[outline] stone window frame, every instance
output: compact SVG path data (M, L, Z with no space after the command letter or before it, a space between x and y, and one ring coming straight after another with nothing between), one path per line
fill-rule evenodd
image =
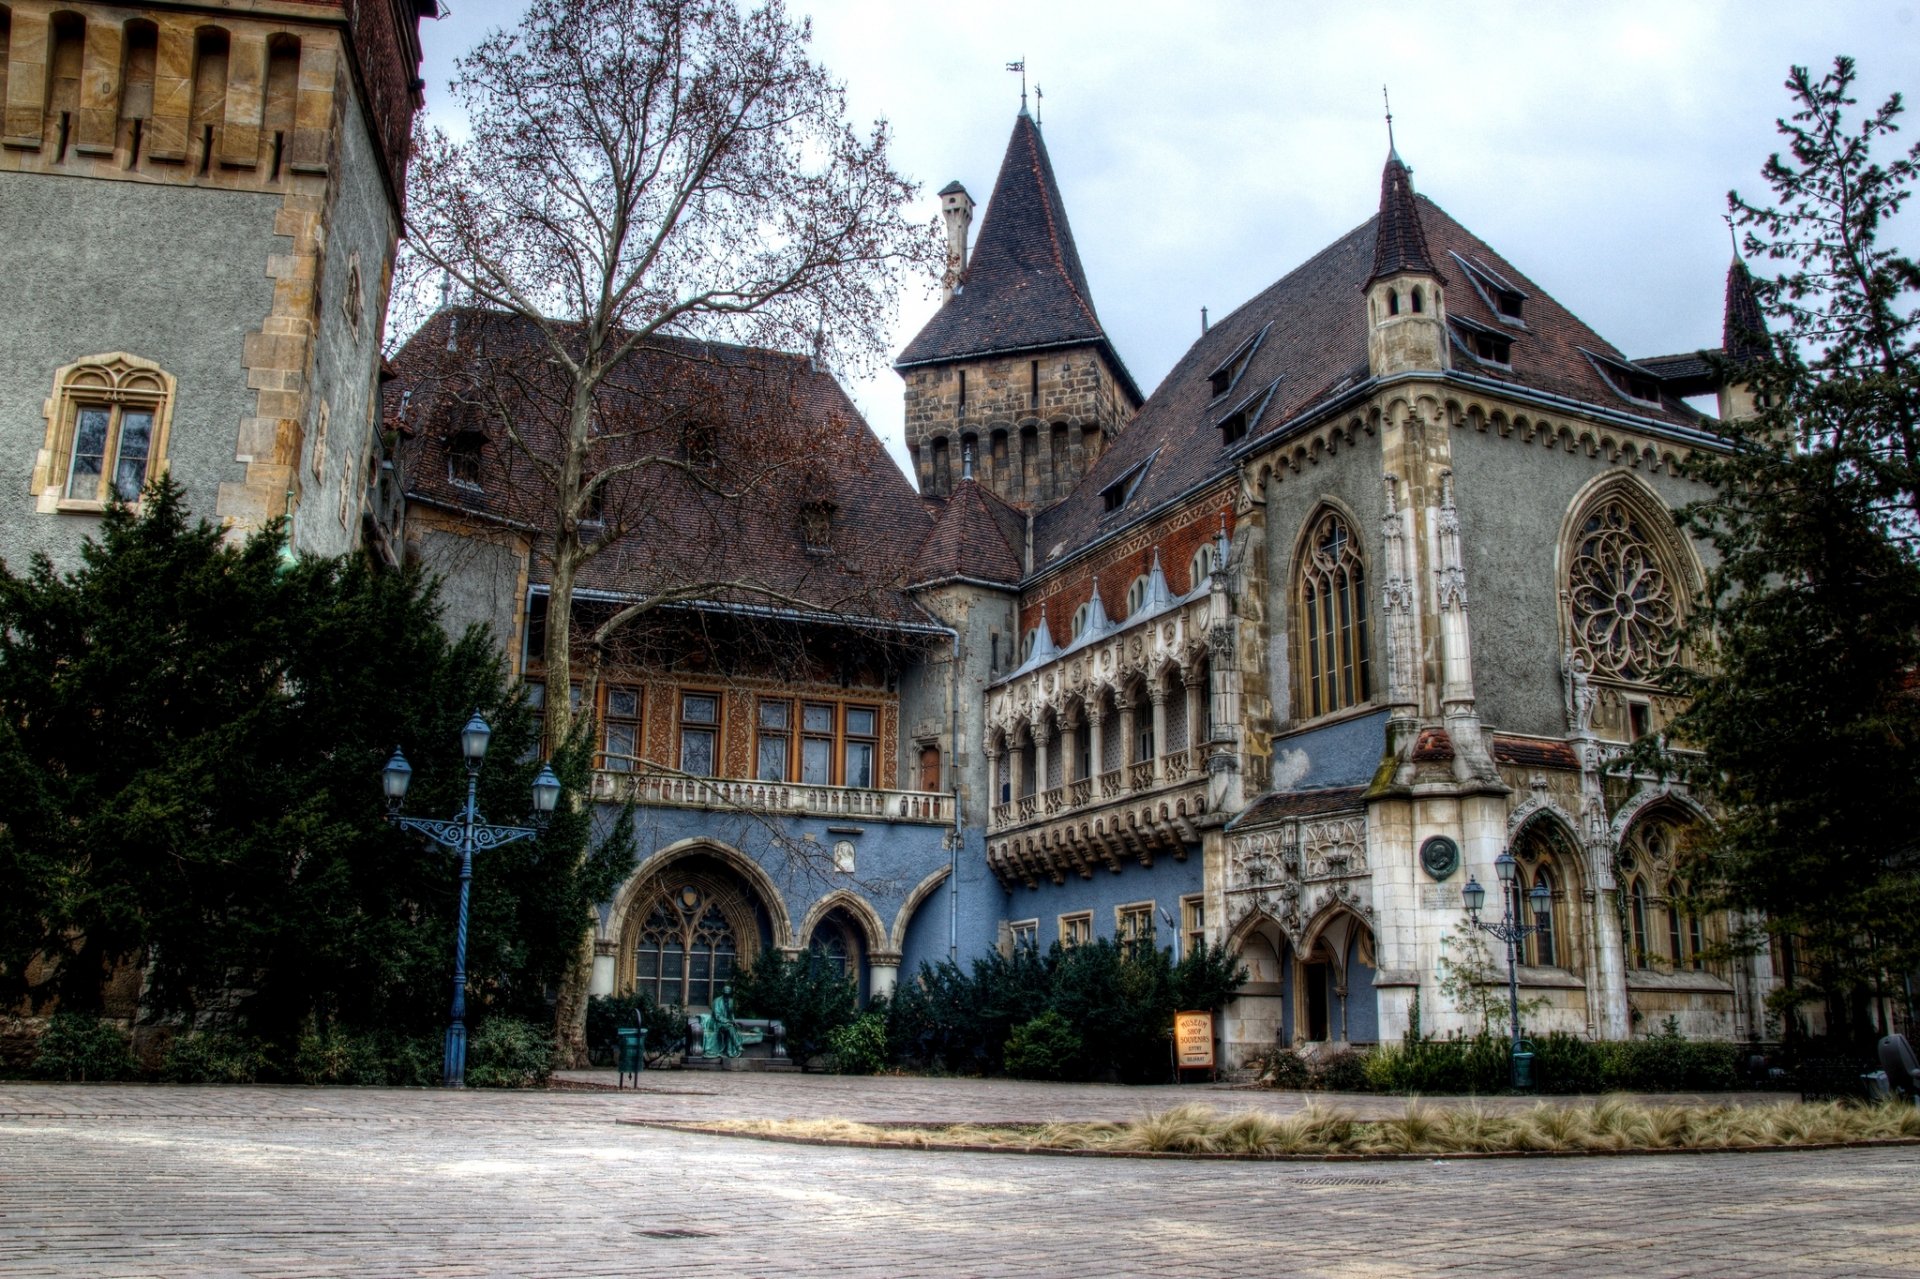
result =
M1206 909L1204 893L1183 895L1180 900L1181 935L1184 943L1182 956L1192 953L1196 946L1205 942Z
M1116 904L1114 908L1115 941L1125 953L1131 954L1139 947L1156 939L1155 914L1157 903L1154 899Z
M1616 468L1586 484L1568 505L1558 549L1554 586L1559 596L1563 650L1572 654L1591 681L1640 694L1642 701L1660 693L1656 669L1642 677L1625 671L1620 661L1599 659L1584 628L1575 593L1584 543L1592 536L1588 523L1610 505L1619 505L1635 523L1638 545L1656 572L1665 579L1665 595L1676 614L1670 625L1674 660L1685 658L1680 642L1687 622L1689 604L1706 575L1693 549L1674 524L1669 505L1643 480ZM1658 728L1655 717L1648 715L1649 728Z
M142 488L167 471L171 416L177 393L177 380L156 362L122 351L87 356L56 369L50 394L43 404L45 431L30 483L41 513L98 514L110 505L106 495L118 457L120 416L128 409L151 411L153 418ZM78 416L81 409L105 406L112 411L107 459L102 470L101 497L91 499L66 497ZM128 504L139 507L138 498Z
M1038 917L1009 921L1008 927L1010 952L1017 955L1024 946L1032 953L1038 954Z
M1375 693L1372 668L1374 625L1369 594L1371 575L1358 523L1348 512L1330 503L1322 503L1308 515L1295 549L1289 594L1292 617L1295 688L1299 720L1310 720L1371 704ZM1333 522L1345 529L1345 541L1330 561L1321 553L1321 530ZM1324 603L1330 612L1315 613L1312 606ZM1323 668L1315 668L1314 657L1323 658Z
M1061 913L1058 917L1059 940L1062 947L1067 948L1090 943L1092 939L1092 913L1089 909L1080 911Z

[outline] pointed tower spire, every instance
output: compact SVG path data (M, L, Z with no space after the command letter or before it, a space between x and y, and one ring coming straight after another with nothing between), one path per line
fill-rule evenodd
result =
M1413 273L1436 274L1416 204L1410 170L1390 146L1390 153L1383 171L1373 267L1368 284L1390 275Z
M1766 358L1770 348L1770 336L1756 294L1753 280L1744 261L1736 254L1729 268L1726 280L1722 348L1727 358L1739 365Z

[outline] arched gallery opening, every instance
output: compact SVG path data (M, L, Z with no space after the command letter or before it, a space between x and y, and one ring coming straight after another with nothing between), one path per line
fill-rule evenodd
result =
M777 930L763 894L729 863L715 854L697 852L677 858L639 882L629 896L620 933L615 989L643 992L662 1005L679 1005L693 1012L709 1008L714 994L734 973L751 965L763 948L773 944Z

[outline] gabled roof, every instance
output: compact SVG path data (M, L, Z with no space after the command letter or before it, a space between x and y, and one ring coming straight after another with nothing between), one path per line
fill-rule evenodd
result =
M1372 270L1365 283L1369 284L1385 276L1411 272L1437 275L1416 205L1410 171L1395 151L1391 151L1383 170L1379 208L1375 221L1376 229Z
M1101 345L1116 374L1133 390L1133 382L1113 352L1095 310L1056 180L1038 126L1023 112L1016 122L969 261L955 292L898 357L896 368L1089 342Z
M685 458L690 431L715 458L710 468L648 463L609 480L605 549L583 566L579 587L627 598L696 585L731 583L711 603L807 611L917 626L931 621L905 591L913 557L934 521L836 379L801 355L656 335L637 349L610 376L596 407L604 436L588 463L596 471L645 457ZM565 392L531 322L475 307L438 311L393 357L396 376L383 390L386 424L403 432L407 499L529 534L534 548L529 581L537 587L550 579L549 553L558 524L551 489L484 400L482 387L507 388L520 433L536 451L549 447ZM477 487L454 480L451 462L455 440L480 443L482 483ZM811 504L831 508L830 552L808 550L805 517Z
M1035 516L1035 572L1232 468L1230 457L1277 433L1369 380L1365 303L1359 295L1380 261L1376 214L1212 326L1185 354L1133 419L1066 498ZM1500 332L1513 341L1511 368L1456 359L1457 374L1558 396L1689 431L1702 429L1703 417L1671 395L1655 405L1628 401L1583 351L1625 362L1626 358L1513 265L1424 196L1408 197L1430 261L1452 254L1483 263L1527 295L1524 328L1504 323L1475 288L1448 289L1447 314ZM1263 328L1267 330L1241 375L1241 386L1275 387L1243 442L1223 441L1209 376ZM1151 457L1151 462L1122 507L1105 511L1100 493Z
M1023 577L1022 559L1017 549L1023 517L969 474L956 484L949 498L927 500L936 510L935 523L915 557L910 577L915 585L960 577L1013 586Z

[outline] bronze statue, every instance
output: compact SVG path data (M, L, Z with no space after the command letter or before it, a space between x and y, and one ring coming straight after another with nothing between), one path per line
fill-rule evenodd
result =
M730 982L713 999L710 1012L704 1018L703 1053L709 1057L737 1058L743 1054L743 1043L734 1017Z

